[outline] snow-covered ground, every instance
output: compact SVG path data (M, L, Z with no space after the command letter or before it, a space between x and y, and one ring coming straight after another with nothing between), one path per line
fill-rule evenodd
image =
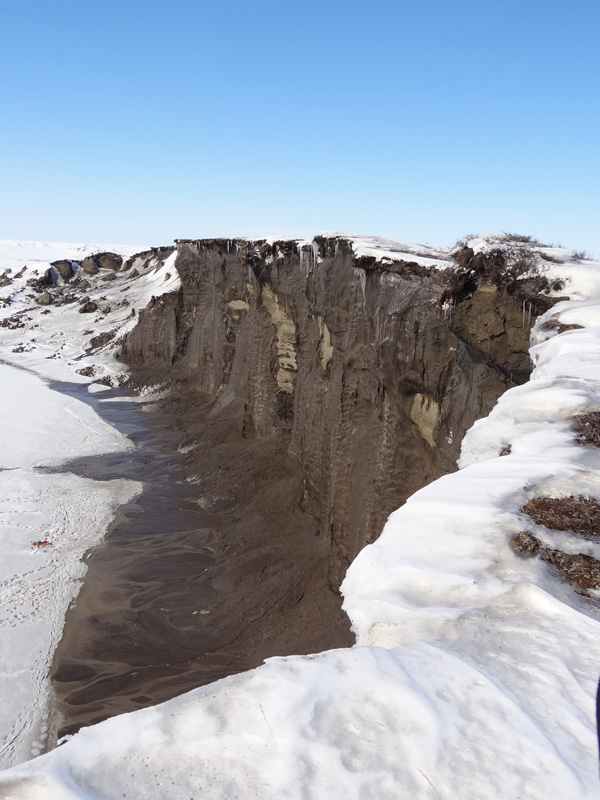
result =
M383 263L397 261L415 262L423 266L440 270L450 268L452 264L450 257L450 248L433 246L426 244L399 243L381 237L349 235L345 237L351 242L354 254L358 257L365 256L375 258ZM324 233L323 236L335 236L340 234L330 234Z
M85 571L81 558L87 550L101 540L112 520L117 507L133 498L140 488L138 483L122 480L103 482L87 480L68 473L48 474L35 469L56 465L71 458L121 450L130 446L128 440L103 421L86 404L52 391L39 377L0 363L0 538L2 549L0 572L0 643L1 661L0 684L0 765L7 766L41 752L47 732L48 671L55 647L60 637L67 608L77 591ZM32 547L31 541L50 541L48 546Z
M103 420L86 404L52 390L39 376L87 383L104 378L115 382L124 369L105 347L90 352L89 339L103 332L125 330L135 324L134 314L154 295L177 285L177 272L165 280L166 269L161 264L142 261L137 280L124 273L121 280L104 282L105 270L90 278L84 294L99 304L98 314L80 314L78 303L44 306L36 304L35 280L45 273L53 259L80 259L92 253L111 249L127 257L140 248L29 242L0 241L0 371L0 538L3 556L0 571L0 767L18 763L42 751L46 741L49 688L48 673L54 649L60 637L67 608L76 595L86 570L81 557L104 537L118 506L131 500L142 488L136 481L91 481L65 472L43 472L73 458L126 450L133 444ZM108 313L101 312L109 293L116 296ZM76 371L91 365L95 375L84 377ZM69 291L61 279L51 291ZM31 541L47 541L51 544L32 548ZM89 388L105 389L102 383L92 383ZM8 360L26 369L7 365Z
M58 275L55 286L49 288L55 301L48 305L38 305L40 293L33 284L51 267L51 260L67 259L78 261L91 253L105 251L111 246L63 245L52 243L16 243L12 240L0 240L0 273L7 270L7 282L0 276L0 356L3 360L29 369L46 378L90 384L91 376L82 376L78 371L92 366L94 384L97 388L101 379L115 384L127 369L114 358L115 341L134 327L138 311L146 306L152 297L177 289L181 283L174 265L175 254L163 261L146 250L127 271L103 269L93 276L77 270L71 281L66 282ZM136 248L113 246L112 251L127 258ZM97 309L89 313L81 313L84 298L97 305ZM109 339L103 344L95 344L94 340L103 334ZM86 281L84 285L76 285L77 280Z
M582 495L600 500L600 451L577 443L572 415L600 409L600 262L576 262L563 250L548 264L549 274L567 282L561 293L576 299L556 305L535 325L532 354L536 367L529 384L508 391L488 417L474 425L463 443L460 470L424 488L391 516L379 540L363 550L351 566L341 590L357 637L357 647L312 656L271 659L259 669L217 682L156 707L118 717L82 731L62 747L0 775L0 795L7 798L212 798L410 800L575 800L600 796L594 714L596 685L600 671L600 616L594 590L582 594L537 557L524 558L513 551L509 542L518 531L532 531L545 545L600 558L599 542L541 528L520 509L531 497ZM559 333L548 321L584 326Z
M45 271L52 261L63 259L79 260L87 256L100 252L114 252L125 257L133 255L146 249L145 246L96 244L84 243L44 242L9 239L0 239L0 266L3 270L8 268L16 272L24 266L35 268L42 266Z

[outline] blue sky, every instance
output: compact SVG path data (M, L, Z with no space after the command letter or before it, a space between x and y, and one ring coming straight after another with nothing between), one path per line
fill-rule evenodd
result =
M14 0L3 5L0 32L2 91L0 137L0 237L161 244L176 238L253 234L311 235L320 229L376 234L402 240L449 244L469 232L514 231L600 254L600 60L598 44L600 5L596 0L507 0L502 3L460 0L274 2L117 0Z

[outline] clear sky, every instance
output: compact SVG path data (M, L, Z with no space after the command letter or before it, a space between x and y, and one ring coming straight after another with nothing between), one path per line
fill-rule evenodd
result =
M600 3L596 0L368 0L245 0L17 0L3 3L0 21L1 112L0 139L0 238L16 238L163 244L174 238L273 234L310 236L320 230L376 234L400 240L447 244L470 232L517 231L600 255Z

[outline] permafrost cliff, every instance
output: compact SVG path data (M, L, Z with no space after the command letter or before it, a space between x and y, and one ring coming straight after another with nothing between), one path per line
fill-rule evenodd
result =
M135 472L129 455L79 459L69 470L145 480L145 491L88 562L88 574L54 658L55 708L68 731L112 715L114 719L86 728L66 745L0 776L10 797L115 796L245 796L427 798L589 797L598 783L594 703L597 681L600 578L598 530L598 353L600 265L571 252L525 241L525 237L471 237L453 252L332 234L309 242L253 240L179 241L176 253L156 250L78 276L21 271L0 278L8 293L0 310L3 348L47 376L77 375L104 399L123 400L105 389L128 375L150 402L134 459L147 471ZM322 651L317 655L273 659L256 670L231 676L270 655ZM131 420L134 404L108 403L103 414ZM114 716L194 688L163 706ZM175 476L177 491L162 495L165 474ZM340 609L340 587L353 633Z
M320 235L311 242L248 240L180 240L175 265L182 281L180 291L153 299L124 343L121 356L142 380L170 382L169 407L179 420L186 475L198 488L200 506L220 515L216 585L222 592L213 620L234 631L232 647L246 650L245 666L254 666L267 656L289 652L307 652L349 643L348 622L339 611L338 587L355 554L379 536L387 516L423 485L455 468L463 435L476 419L486 414L514 376L525 377L529 370L528 344L530 320L523 317L523 300L481 278L456 297L468 304L468 314L449 296L450 263L431 257L356 255L351 240Z

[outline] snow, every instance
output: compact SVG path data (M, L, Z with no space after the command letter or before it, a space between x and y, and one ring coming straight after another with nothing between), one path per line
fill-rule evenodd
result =
M131 442L98 417L87 405L51 390L39 377L0 363L0 400L2 411L0 418L0 526L3 557L0 569L0 650L1 654L0 695L3 699L0 709L0 765L7 766L41 752L48 730L48 674L53 652L60 638L66 609L76 595L85 571L81 558L86 551L102 539L118 506L131 500L139 491L140 485L131 481L96 482L65 473L38 472L35 468L55 466L71 458L129 449ZM51 546L38 549L31 548L30 541L50 540Z
M0 765L5 766L25 760L43 750L48 729L49 670L54 650L60 638L67 609L78 591L86 569L81 560L86 551L100 542L113 519L118 506L131 500L139 490L139 485L130 481L96 482L68 474L39 474L26 469L0 471L0 495L3 559L0 571L0 646L2 669L0 676L0 695L3 699L0 708ZM50 540L52 545L39 550L31 549L30 540Z
M287 798L447 800L576 800L598 796L598 762L594 713L600 658L600 619L597 601L578 592L539 558L521 558L509 545L514 534L527 529L551 545L600 557L600 543L541 528L520 510L532 496L582 494L600 500L600 451L576 444L572 415L600 408L600 263L571 261L549 266L562 272L571 301L559 303L537 322L531 341L535 369L528 384L507 391L487 418L476 423L464 438L459 471L424 487L390 517L380 538L362 551L350 567L342 587L345 608L357 637L356 647L314 655L271 659L258 669L201 688L156 707L121 716L81 731L62 747L1 774L0 788L9 798L235 798ZM549 321L585 326L562 333L544 326ZM499 455L510 444L510 454Z
M159 707L138 712L84 730L63 747L36 762L44 772L21 766L9 775L17 783L10 797L71 798L159 797L164 798L339 798L479 798L580 797L581 783L571 766L547 760L548 742L515 701L500 691L493 681L462 660L423 643L413 643L400 650L357 648L302 658L271 659L263 668L204 687ZM501 772L494 765L518 754L522 770ZM513 734L508 742L500 735L507 727ZM557 786L566 788L567 794L553 794ZM481 782L483 771L489 772L489 781Z
M390 263L396 261L416 262L422 266L432 269L444 270L453 267L449 257L450 248L442 247L434 247L427 244L414 244L403 242L398 242L375 236L362 236L337 233L320 232L318 235L326 237L347 239L351 244L355 257L374 257L378 262Z
M95 335L105 330L125 329L132 308L142 308L152 296L178 287L178 275L171 265L148 264L135 285L127 273L108 284L92 277L89 295L93 300L112 291L121 297L125 285L130 305L106 315L79 315L77 305L52 306L49 314L32 301L35 296L27 281L46 272L51 261L64 258L79 259L90 253L112 251L127 256L139 251L139 247L25 242L0 240L0 270L10 270L11 283L0 288L0 323L22 316L25 327L0 327L0 356L26 370L0 362L0 522L3 556L0 572L0 651L2 655L0 678L0 766L9 766L44 750L49 728L49 671L53 653L61 635L66 610L77 594L86 569L81 557L102 540L119 506L130 501L142 488L137 482L118 480L97 482L59 471L61 465L74 458L129 450L132 442L104 421L86 404L51 389L39 376L85 382L92 380L75 372L92 362L98 377L117 377L123 370L109 352L87 354L89 337L82 333L90 324ZM50 540L51 545L34 550L30 541Z
M117 452L132 447L131 442L113 428L102 421L90 407L74 399L69 399L50 389L36 376L10 366L0 364L1 397L0 436L2 447L0 454L0 469L54 465L80 455L93 455L110 452Z
M35 301L38 296L28 282L43 275L50 266L50 260L65 258L79 259L90 253L109 251L127 255L137 251L134 247L112 246L73 245L65 246L54 243L16 243L12 240L0 240L0 270L11 269L11 283L0 288L0 340L0 350L3 360L29 369L46 378L82 383L103 380L116 384L126 372L126 367L114 358L115 342L135 326L138 314L152 298L179 289L180 281L175 265L175 252L163 263L157 258L142 259L135 267L140 275L132 277L133 270L116 272L114 281L104 281L113 270L101 270L98 275L76 274L89 281L90 285L83 293L98 305L97 312L81 314L79 302L60 305L39 306ZM114 340L103 346L93 348L91 339L101 334L113 335ZM79 370L91 366L95 369L93 377L82 376ZM60 278L57 286L67 292L72 290ZM15 327L15 320L24 327ZM24 266L23 273L16 277Z
M79 260L95 253L102 252L113 252L126 257L130 256L147 249L145 246L96 244L82 243L44 242L7 239L1 239L0 244L0 267L4 269L9 268L17 271L25 265L44 265L44 270L49 266L50 262L63 259Z

